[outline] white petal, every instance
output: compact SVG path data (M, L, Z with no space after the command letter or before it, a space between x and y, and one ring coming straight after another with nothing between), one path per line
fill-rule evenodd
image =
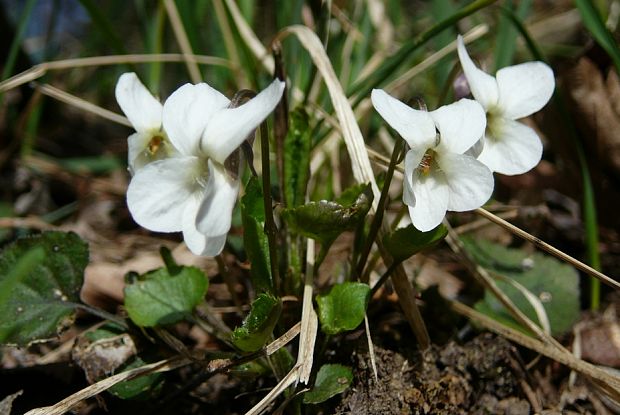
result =
M138 132L128 136L128 163L129 169L132 175L151 161L148 157L146 151L145 151L152 136L150 133L142 133Z
M162 104L156 99L152 95L140 81L135 73L124 73L118 80L115 91L116 98L119 105L137 132L157 131L161 129L162 121Z
M207 237L196 229L195 220L202 198L200 197L194 197L187 204L183 218L183 234L184 240L190 251L196 255L211 256L216 256L222 251L226 241L227 234L220 235L212 237Z
M462 99L457 102L449 105L443 106L429 113L435 122L440 133L440 140L439 147L440 151L448 151L453 153L462 154L470 148L483 136L486 125L486 115L483 109L479 103L473 100L466 99Z
M163 113L163 126L172 144L184 155L196 155L200 144L200 139L207 125L214 116L229 105L229 100L219 92L204 82L196 85L186 84L177 89L165 102Z
M231 178L225 172L223 167L218 167L209 159L209 179L205 189L204 197L200 206L196 219L196 228L202 233L207 236L216 236L225 234L229 231L231 224L232 213L237 197L239 189L239 181Z
M130 212L137 223L147 229L160 232L173 232L182 230L182 220L187 201L191 198L196 189L194 173L200 168L198 157L180 157L156 161L148 164L137 172L130 182L127 192L127 202Z
M219 111L209 122L202 137L201 145L204 152L219 163L223 163L230 154L241 145L251 132L257 128L260 124L273 110L280 100L285 87L285 83L276 79L269 86L248 102L236 108L229 108Z
M415 196L413 193L413 183L414 177L417 173L416 170L422 159L427 149L419 149L410 149L406 154L404 162L404 173L405 179L403 185L403 202L410 206L415 206Z
M431 230L441 223L445 215L447 209L449 198L449 191L444 174L437 171L432 171L428 174L422 174L418 171L414 177L413 190L415 197L415 206L410 206L409 211L412 222L417 229L424 232Z
M484 147L485 140L484 139L484 134L474 145L467 150L464 154L471 156L477 159L478 157L481 153Z
M525 173L537 165L541 158L543 149L541 140L533 129L517 121L502 119L492 122L497 126L493 130L494 137L487 133L483 150L478 159L492 171L508 175L513 175Z
M470 156L457 154L442 154L438 161L439 164L445 174L450 191L448 206L448 210L461 212L475 209L481 206L491 197L494 186L494 181L492 173L484 164Z
M434 146L436 132L434 123L428 112L413 109L399 100L391 96L384 91L379 89L373 89L371 96L372 103L377 112L383 117L385 121L401 135L407 142L411 148L424 147L425 149Z
M473 96L487 110L497 105L498 99L498 89L497 82L494 77L477 68L469 56L463 42L463 38L459 35L457 40L458 46L458 56L466 78Z
M500 69L496 74L499 91L499 102L498 106L503 116L512 119L517 119L522 118L538 111L547 104L553 93L555 85L555 81L553 72L549 66L542 62L529 62Z

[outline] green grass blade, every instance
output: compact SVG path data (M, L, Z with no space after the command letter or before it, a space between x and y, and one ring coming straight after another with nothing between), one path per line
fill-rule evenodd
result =
M462 8L456 13L432 27L410 41L405 43L395 54L385 60L385 61L377 70L367 77L359 81L349 88L347 92L348 95L356 94L355 106L364 98L368 96L372 89L376 87L383 82L408 58L416 51L427 42L446 29L453 26L457 22L483 8L495 3L498 0L476 0Z
M617 71L620 75L620 48L612 35L606 27L600 15L593 4L590 0L575 0L575 4L580 12L583 22L585 26L599 45L606 51L613 61Z
M13 71L19 49L31 14L36 0L28 0L20 17L16 34L11 44L8 57L7 57L2 74L2 80L9 78ZM0 92L0 104L3 100L3 94Z
M521 22L527 17L531 8L532 0L523 0L518 3L518 8L513 0L507 0L505 8L502 8L503 12L499 22L497 32L498 31L495 49L495 71L501 68L512 64L513 58L515 52L516 46L517 31L512 22L510 17L506 13L505 9L512 11Z

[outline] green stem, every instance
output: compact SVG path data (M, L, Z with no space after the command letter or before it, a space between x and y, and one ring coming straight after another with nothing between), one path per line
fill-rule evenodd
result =
M390 186L393 175L399 156L405 147L405 141L399 139L395 144L390 161L378 204L377 210L373 218L365 244L358 261L355 271L361 282L367 283L368 282L363 273L368 257L382 224Z
M398 262L394 261L387 269L382 275L375 285L372 287L370 297L372 298L378 290L381 287L394 271L401 263L402 262Z
M270 259L270 264L275 293L280 294L280 282L276 242L277 230L273 215L272 200L271 194L270 161L268 129L266 123L267 122L263 122L260 127L261 145L263 196L265 216L265 232L268 239Z

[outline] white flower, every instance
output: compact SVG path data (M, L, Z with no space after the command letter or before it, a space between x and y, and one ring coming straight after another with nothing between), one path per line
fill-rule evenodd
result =
M118 80L115 91L117 102L137 132L128 137L128 166L132 175L151 161L166 158L175 154L176 150L171 145L166 134L162 129L162 114L163 106L147 89L140 81L135 73L124 73Z
M485 108L487 115L487 127L483 138L484 144L478 159L495 172L510 175L525 173L537 165L542 155L542 143L535 131L529 127L515 120L531 115L541 109L549 100L553 93L555 85L553 72L549 66L542 62L529 62L500 69L494 77L477 68L466 51L462 37L458 36L458 55L473 96Z
M464 154L482 135L486 126L484 110L478 103L472 100L464 99L431 112L415 110L381 90L374 89L371 96L374 107L390 126L396 130L406 141L411 149L407 153L405 159L405 179L403 187L403 200L409 207L410 216L415 227L422 231L428 231L440 224L447 211L465 211L477 208L486 202L492 194L494 183L491 171L472 156Z
M194 254L212 256L221 253L231 224L231 216L239 188L238 179L226 171L224 162L269 114L280 100L285 84L276 80L271 85L248 102L236 108L228 108L230 101L223 95L205 83L195 85L187 84L181 87L168 98L163 107L163 126L171 143L178 152L177 156L151 162L136 172L128 188L127 201L130 212L137 223L151 231L166 232L182 231L187 246Z

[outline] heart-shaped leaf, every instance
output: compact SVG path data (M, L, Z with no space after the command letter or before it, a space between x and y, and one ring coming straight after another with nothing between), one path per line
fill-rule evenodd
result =
M323 200L316 202L311 202L293 209L286 209L283 213L284 217L291 228L298 233L327 245L331 244L342 232L355 229L357 225L367 214L372 204L373 195L369 184L362 187L356 187L357 193L354 198L352 192L346 192L342 201L346 204Z
M174 323L186 318L203 299L207 291L208 285L208 279L200 269L193 267L180 267L176 274L171 275L167 268L162 268L146 273L137 281L125 287L125 307L130 318L137 326L149 327Z
M445 238L447 234L447 229L442 224L427 232L420 231L412 225L402 228L400 228L385 236L383 241L384 246L397 262L401 262L415 254L438 243Z
M317 374L316 380L313 388L304 394L304 403L309 404L316 404L321 403L334 396L346 390L351 384L353 377L352 371L350 367L345 366L338 364L326 364L322 366Z
M72 322L73 314L73 303L79 302L79 293L83 282L84 270L88 262L88 247L76 234L53 231L27 237L18 240L4 249L0 255L0 337L0 343L7 344L26 345L34 341L49 339L57 335L58 331Z
M346 283L334 285L327 295L317 295L318 313L322 329L327 334L336 334L355 329L363 321L368 303L370 298L370 288L367 284L355 282L344 282Z
M242 351L250 352L258 350L265 344L272 332L279 318L281 312L282 306L280 299L266 293L262 293L254 300L249 314L243 322L241 327L236 328L232 334L232 343Z
M507 248L489 241L463 238L466 249L481 266L494 273L510 278L528 290L540 300L548 318L552 335L560 335L568 331L579 317L580 310L579 295L579 281L578 274L575 269L549 256L539 253L529 253L519 249ZM482 300L474 305L477 310L514 327L519 327L499 301L491 294L487 292ZM520 290L507 281L497 280L497 285L505 294L509 296L516 306L535 322L539 320L535 308Z

